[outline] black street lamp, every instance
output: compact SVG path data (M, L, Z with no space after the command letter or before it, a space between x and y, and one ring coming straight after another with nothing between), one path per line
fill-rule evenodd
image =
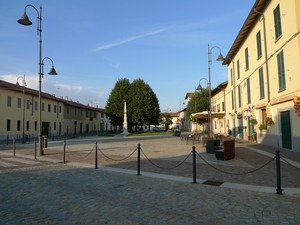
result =
M212 62L212 50L216 48L219 50L219 54L217 59L215 60L220 61L224 61L224 58L221 52L221 50L218 46L214 46L210 48L209 44L208 47L208 79L209 97L209 120L208 133L208 137L212 137L213 136L212 129L212 118L211 113L212 109L211 104L211 77L210 66Z
M57 75L57 74L53 66L53 62L49 57L45 57L42 61L42 6L40 6L40 11L32 5L31 6L30 4L25 6L25 10L22 16L18 21L19 24L27 26L32 25L32 23L29 19L26 12L27 7L31 7L36 11L38 16L37 19L38 19L37 32L39 36L39 128L38 132L39 140L39 154L43 156L42 136L42 113L41 94L41 87L43 71L43 62L46 58L50 59L52 63L52 67L50 72L47 74L53 75Z

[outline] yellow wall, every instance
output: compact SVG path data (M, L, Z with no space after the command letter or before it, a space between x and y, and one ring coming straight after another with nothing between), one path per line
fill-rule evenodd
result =
M293 96L300 96L300 33L300 1L296 0L283 1L277 0L272 0L263 14L248 35L228 66L228 85L226 91L226 96L227 112L235 113L231 108L231 91L235 91L236 111L245 115L250 106L254 111L248 113L256 117L259 123L263 123L262 111L270 101L270 117L274 120L275 124L269 128L269 135L274 140L281 136L280 112L289 110L291 117L291 125L293 140L293 149L300 144L300 135L299 116L295 113L293 101ZM279 90L278 68L277 56L282 50L284 54L284 61L286 88L283 90ZM282 32L282 36L276 40L275 36L274 19L273 10L280 4L280 11ZM260 99L259 68L263 68L264 80L264 98ZM261 35L262 57L257 57L257 46L256 35L260 31ZM231 128L238 126L236 118L235 119L227 113L227 119ZM245 140L251 133L247 118L243 118L243 126L249 126L245 131L244 136ZM247 103L247 79L250 78L251 103ZM249 70L246 69L245 56L245 49L248 48L249 62ZM240 108L238 105L238 88L239 84L241 88L241 95L242 103ZM237 63L239 59L240 65L240 79L237 79ZM268 82L267 75L269 76L269 81L270 99L268 99ZM231 80L231 70L234 71L234 78L236 79ZM264 29L266 32L266 39L264 35ZM267 48L267 54L266 56L265 47ZM268 75L267 73L267 65L269 70Z

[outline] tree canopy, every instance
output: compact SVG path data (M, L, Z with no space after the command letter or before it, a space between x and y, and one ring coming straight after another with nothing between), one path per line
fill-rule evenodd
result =
M111 121L114 126L123 126L124 106L124 101L126 101L127 107L127 121L129 126L136 125L136 126L147 125L153 124L154 125L158 124L158 120L160 115L159 103L156 95L148 84L146 84L143 80L139 78L130 83L128 79L124 78L117 81L114 88L111 92L106 104L106 111Z
M186 114L189 119L192 113L200 112L204 111L209 110L209 92L208 88L205 89L201 89L201 91L196 91L194 95L190 100L188 103L187 108ZM201 124L207 122L207 119L193 119L193 121L198 123Z

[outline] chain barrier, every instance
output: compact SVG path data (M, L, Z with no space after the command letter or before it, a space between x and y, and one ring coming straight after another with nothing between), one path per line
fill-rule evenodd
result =
M127 156L121 159L114 159L110 157L106 154L99 148L98 149L100 152L101 154L102 152L103 156L110 160L115 161L123 161L131 157L137 150L137 148L131 153Z
M172 167L162 167L156 164L149 158L147 156L141 148L141 150L142 152L145 157L151 164L160 169L167 170L171 170L176 168L180 166L189 158L192 153L191 151L184 160L178 164Z
M300 168L294 165L289 162L287 162L289 161L284 158L282 156L281 159L289 165L298 170L300 170Z
M97 145L94 145L92 149L85 155L82 157L75 156L77 155L74 153L78 152L77 153L81 151L89 151L87 150L82 150L74 152L74 151L72 152L67 145L66 148L68 152L68 153L72 154L72 156L78 160L82 161L86 159L96 148L94 147Z
M237 173L224 171L214 166L208 162L197 152L197 155L207 164L216 170L223 173L233 175L245 175L256 172L257 171L263 168L272 162L276 157L276 156L274 157L269 161L265 164L253 170L241 173Z

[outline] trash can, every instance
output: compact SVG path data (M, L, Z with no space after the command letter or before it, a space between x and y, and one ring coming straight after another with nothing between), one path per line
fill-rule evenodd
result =
M42 136L42 142L43 148L47 148L48 146L48 141L46 136Z

